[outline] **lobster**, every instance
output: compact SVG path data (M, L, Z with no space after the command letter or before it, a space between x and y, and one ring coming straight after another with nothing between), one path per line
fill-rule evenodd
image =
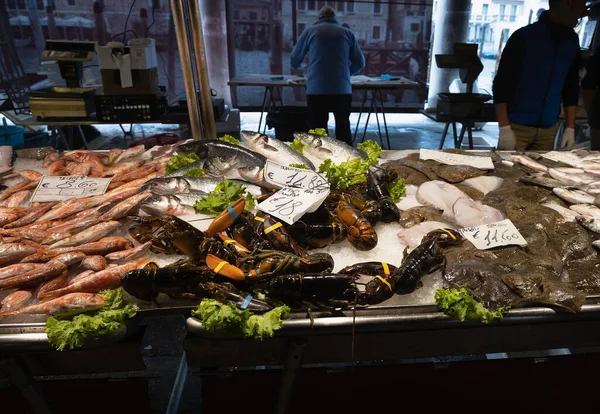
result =
M373 249L377 245L378 237L373 227L370 223L350 202L348 195L341 193L330 194L326 201L330 206L330 210L334 211L334 215L332 219L337 222L341 222L348 227L348 240L357 250L366 251Z
M381 210L381 220L385 223L391 223L399 220L400 216L400 212L395 203L391 200L389 190L387 186L394 179L397 178L397 173L390 169L386 170L371 165L367 171L367 190L370 197L376 200ZM396 174L395 178L392 174Z

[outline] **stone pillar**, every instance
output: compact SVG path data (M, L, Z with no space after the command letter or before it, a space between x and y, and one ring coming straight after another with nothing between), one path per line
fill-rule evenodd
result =
M227 83L230 79L228 60L228 39L227 28L226 1L200 0L200 9L202 17L202 22L210 87L218 93L217 98L225 99L225 104L232 106L230 88Z
M458 77L458 69L439 69L435 61L435 54L448 54L452 53L454 44L467 42L471 0L439 0L434 19L435 24L431 63L431 67L427 108L435 108L437 105L437 94L441 92L447 92L448 88L452 81Z

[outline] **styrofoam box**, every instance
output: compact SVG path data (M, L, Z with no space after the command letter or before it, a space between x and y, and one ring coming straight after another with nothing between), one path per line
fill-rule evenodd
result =
M139 39L132 39L128 42L129 52L131 56L131 70L158 68L155 39L143 38ZM113 47L108 45L98 47L98 53L100 68L103 69L118 69L116 62L112 59Z

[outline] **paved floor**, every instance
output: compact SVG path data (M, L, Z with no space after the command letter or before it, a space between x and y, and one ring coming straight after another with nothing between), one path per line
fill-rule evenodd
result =
M386 117L390 139L391 149L414 149L423 148L434 149L438 148L444 125L430 120L421 114L388 114ZM188 130L178 128L176 125L145 124L143 125L135 125L133 129L133 136L125 136L118 125L100 125L96 127L99 135L95 137L88 137L90 148L95 149L107 149L117 147L126 147L134 141L155 134L170 132L180 133L185 136ZM475 148L481 149L495 147L497 140L497 124L486 124L482 130L473 132ZM242 113L241 118L241 130L258 130L259 113ZM371 118L367 129L366 138L379 142L376 122ZM453 147L451 131L445 142L445 148ZM364 115L357 136L357 142L360 141L364 127ZM351 115L351 125L355 128L358 117L357 113ZM335 125L332 118L328 126L331 131L335 131ZM275 129L267 129L266 134L275 135Z

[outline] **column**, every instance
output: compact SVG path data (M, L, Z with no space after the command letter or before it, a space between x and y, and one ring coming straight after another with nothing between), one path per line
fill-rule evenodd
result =
M454 43L463 43L467 41L471 0L439 0L434 18L434 30L433 49L431 59L430 77L429 86L428 108L435 108L437 105L437 94L443 92L447 92L449 86L454 79L458 78L458 70L454 69L439 69L436 64L435 59L435 54L448 54L452 53Z
M228 39L227 26L226 5L226 1L200 0L200 8L202 16L202 22L206 52L207 66L210 86L218 93L217 98L223 98L226 104L231 106L231 98L230 89L227 83L230 78L228 62Z

